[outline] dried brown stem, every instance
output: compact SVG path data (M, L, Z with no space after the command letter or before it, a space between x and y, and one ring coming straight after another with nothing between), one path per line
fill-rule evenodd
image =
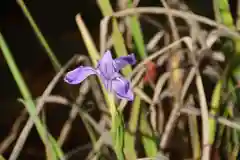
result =
M42 109L45 103L45 98L49 96L51 92L59 80L65 72L70 65L75 62L76 58L78 57L74 56L65 66L60 69L60 70L53 79L47 87L45 91L43 93L41 97L37 103L36 107L37 109L37 113L39 113ZM9 159L10 160L15 160L18 156L23 147L23 146L30 131L34 124L33 120L30 118L29 118L18 139L15 146L14 147Z

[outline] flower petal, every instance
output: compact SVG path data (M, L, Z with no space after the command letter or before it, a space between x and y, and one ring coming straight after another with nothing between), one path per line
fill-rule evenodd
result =
M133 92L131 90L130 86L130 82L124 78L123 77L119 77L112 80L112 90L114 91L118 98L122 99L126 99L130 101L132 101L134 98Z
M110 92L111 90L111 80L107 80L104 76L100 74L100 76L99 76L101 80L101 82L105 85L103 86L107 89L106 90Z
M115 71L115 69L113 65L113 61L112 56L110 50L109 50L107 51L106 51L101 60L99 60L97 68L99 69L100 73L101 74L107 79L111 79L111 77Z
M130 64L130 65L134 65L136 63L136 59L134 54L133 53L127 56L124 56L114 59L114 64L117 72L119 71L127 65Z
M76 84L80 83L84 80L89 76L95 74L97 74L96 70L91 67L85 67L81 66L67 73L64 79L64 81L70 84Z

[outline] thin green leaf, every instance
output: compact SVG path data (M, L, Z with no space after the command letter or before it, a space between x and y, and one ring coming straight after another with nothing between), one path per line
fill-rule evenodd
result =
M113 139L112 137L113 142L113 146L117 156L118 160L123 160L125 159L124 150L124 125L123 116L121 112L116 111L114 115L112 115L112 125L111 132Z
M113 40L113 44L115 51L118 57L119 56L126 56L128 53L125 45L124 40L120 31L118 25L117 21L115 17L112 17L113 35L112 33ZM98 2L100 9L104 16L109 16L113 14L113 10L112 8L109 0L98 0ZM129 74L132 70L130 66L126 66L123 70L123 73L125 76Z
M134 15L130 17L129 18L131 31L133 36L134 41L138 51L138 53L141 58L142 59L146 58L147 53L146 53L144 40L143 37L141 27L138 16L136 15ZM128 3L129 8L133 7L132 0L129 0Z
M5 58L8 65L13 76L23 97L26 105L25 106L28 112L33 120L39 134L44 144L47 145L47 137L45 136L47 132L46 127L45 129L40 119L38 118L35 104L30 93L28 88L24 81L24 80L13 58L9 48L8 47L1 33L0 34L0 46L2 50L4 57ZM53 155L56 155L57 153L53 151ZM56 146L60 152L61 149L60 148ZM52 143L51 145L53 145Z
M156 156L158 151L157 148L156 138L155 138L153 133L150 127L146 117L146 111L143 110L141 113L140 118L140 129L142 136L142 141L144 145L145 146L143 146L146 152L148 158L149 157L154 157Z
M106 101L110 111L112 119L112 126L111 130L113 138L114 143L113 144L118 159L123 160L124 160L123 145L124 147L124 126L122 114L118 111L116 106L115 105L114 98L112 94L107 93L105 87L100 83L101 86L104 94L104 97ZM86 46L92 62L95 65L97 65L97 61L100 57L94 44L88 31L79 13L76 17L76 21L83 39Z
M57 58L50 47L49 46L47 42L37 25L32 17L25 4L23 0L17 0L17 2L21 8L24 14L28 20L35 33L41 44L44 48L46 50L47 54L51 61L53 66L56 71L60 70L61 66L61 65Z

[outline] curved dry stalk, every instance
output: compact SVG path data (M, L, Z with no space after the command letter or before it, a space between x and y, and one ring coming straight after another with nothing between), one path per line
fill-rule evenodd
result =
M45 98L48 97L51 92L59 80L70 65L76 61L77 56L75 56L71 59L70 59L66 65L60 69L60 70L49 84L46 89L43 93L41 97L37 103L36 107L37 109L37 113L39 113L42 109L45 103ZM9 159L10 160L15 160L18 156L23 147L23 146L30 131L34 124L33 120L30 118L29 118L25 126L20 134L15 146L14 147ZM84 59L84 57L81 58Z
M85 112L85 111L80 108L78 108L78 112L80 111L83 117L86 118L86 119L93 127L96 131L96 132L100 134L107 131L108 130L103 129L105 128L103 127L102 126L97 124L93 118L86 113ZM60 96L51 95L47 97L46 98L46 102L49 103L55 103L65 105L69 105L73 103L70 103L68 99L64 97ZM107 143L105 144L109 144L111 143Z
M144 68L145 64L150 61L151 61L156 58L160 56L170 49L178 45L180 44L178 43L185 42L189 47L190 48L192 47L190 46L189 46L191 39L191 38L187 36L185 37L184 37L179 40L174 42L163 48L158 51L157 51L151 55L146 58L142 61L135 67L130 75L131 78L133 76L141 70L141 68Z
M91 86L90 84L91 90L92 92L96 102L97 102L98 105L96 106L98 106L100 110L104 111L108 110L106 106L105 101L103 98L102 91L99 85L96 77L92 76L90 76L89 79ZM85 64L87 65L91 65L90 60L88 58L85 60Z
M143 89L139 87L135 87L134 90L133 90L136 95L140 97L141 100L143 100L148 103L151 104L152 102L151 98L148 97L146 93L142 90Z
M110 137L110 133L108 131L104 131L104 128L106 127L97 124L93 118L92 120L92 117L85 113L83 114L84 118L86 118L91 125L96 129L98 130L96 131L102 134L94 146L92 146L92 151L90 151L88 155L85 159L88 160L97 160L98 154L99 153L101 148L104 144L107 145L112 146L111 138L108 137ZM73 151L72 151L69 153L67 153L65 158L68 159L69 159L76 153L80 151L82 147L80 148L78 148Z
M144 74L146 69L145 68L141 68L139 72L137 73L135 77L131 77L133 78L132 81L131 86L133 89L134 93L138 95L141 99L142 100L149 104L153 103L152 102L151 98L146 94L145 93L140 87L137 87L137 86L140 82L140 81ZM119 110L122 111L123 111L125 107L127 104L126 100L121 100L119 107Z
M231 120L226 119L228 118L213 115L210 113L208 113L209 117L209 118L213 118L221 124L228 126L228 127L236 129L240 131L240 122ZM68 100L66 98L56 95L51 95L47 97L46 98L46 103L55 103L64 105L68 105L70 104ZM180 112L187 114L199 116L201 116L201 110L196 108L196 107L190 105L185 107L181 109L180 108ZM144 101L149 104L153 102L152 101L150 97L146 98L150 101ZM166 92L164 92L161 95L161 100L162 99L166 97L162 95L165 95L165 93L168 95Z
M172 110L167 123L163 134L161 139L160 146L161 149L165 149L167 145L170 135L171 137L172 130L175 126L176 125L176 121L180 115L179 112L180 108L181 110L181 105L179 103L175 103L173 109L174 110Z
M196 67L196 82L195 82L197 87L197 91L199 95L199 98L201 110L202 126L202 134L203 148L202 155L201 159L204 160L208 160L210 157L210 146L208 145L209 139L208 133L209 133L208 115L208 111L207 102L204 89L202 80L198 67ZM189 54L189 58L190 58L193 64L197 66L197 63L195 57L191 54Z
M202 29L201 28L199 24L196 20L190 19L185 19L188 25L190 30L189 33L190 31L190 35L195 43L195 41L198 41L202 48L206 46L206 43L203 37L201 32L204 32L200 30ZM184 11L189 13L194 14L189 8L188 5L184 4L186 3L182 1L179 7Z
M69 103L68 99L61 97L63 96L55 95L50 95L47 97L45 97L45 103L54 103L68 106L69 104L70 106L70 101ZM41 97L40 96L37 100L38 102L40 98L41 100Z
M26 118L27 113L25 109L24 108L20 115L15 121L11 129L10 133L4 140L0 145L0 154L2 155L6 150L15 140L17 136L21 126L21 124Z
M115 12L112 16L119 18L124 16L128 16L134 14L167 14L169 10L170 10L172 15L178 17L185 19L193 19L200 22L208 25L214 27L221 29L223 31L223 35L232 37L240 39L240 35L237 32L230 29L225 26L214 21L208 18L198 15L186 12L173 9L166 9L161 7L139 7L137 8L133 8L127 9L123 11Z
M85 144L82 146L77 147L73 149L72 150L67 152L65 155L65 159L67 160L71 160L71 157L75 154L80 153L78 152L83 152L85 150L92 148L92 144L90 143L86 143L88 144Z
M157 44L164 35L165 33L165 31L160 31L156 33L149 41L146 46L146 48L149 52L150 51L154 50Z
M221 76L218 70L215 68L209 65L208 64L202 72L203 75L206 75L210 78L208 79L213 79L215 81L219 80L221 77Z
M172 105L174 106L173 109L170 114L169 119L167 123L163 134L161 139L160 146L163 149L165 149L167 145L170 135L171 137L172 130L175 126L177 124L176 122L179 116L180 116L179 112L182 107L181 97L177 98L178 97L175 97L177 101ZM191 74L188 82L184 84L184 90L188 90L187 89L190 83L189 81L191 80ZM191 41L191 39L188 39L188 40L187 44L190 45L189 41ZM192 49L193 48L189 47L190 51L192 51Z
M204 160L208 160L210 157L210 145L208 145L209 139L208 133L209 133L208 115L208 111L207 102L203 85L202 79L198 68L198 64L196 60L196 57L193 56L193 54L189 53L189 58L196 67L196 76L195 81L197 88L197 90L199 97L201 111L202 131L202 140L203 148L202 155L201 159Z
M151 114L150 119L152 126L155 132L157 129L157 124L156 120L157 114L155 106L158 102L159 96L160 95L164 85L169 78L170 76L170 72L167 72L163 74L158 80L155 88L154 93L152 100L152 103L150 105L150 110Z
M102 55L105 51L107 39L108 23L110 19L110 17L105 17L102 21L101 19L100 26L100 54Z
M100 152L101 147L104 145L104 141L102 140L105 139L101 136L93 147L92 151L90 152L86 158L86 160L95 160L95 153L96 155L99 151Z
M155 19L147 15L139 15L139 17L147 22L152 25L156 27L156 28L163 29L164 27L163 26L159 21L155 20L153 20Z
M97 122L90 116L86 113L80 108L76 108L78 109L78 113L82 115L81 116L87 120L89 124L93 127L96 132L101 135L100 139L99 139L101 142L101 144L98 144L99 142L96 143L100 146L96 148L100 148L103 144L110 145L111 147L112 143L110 138L110 134L109 131L105 129L105 127L101 124L97 124ZM45 100L46 103L55 103L68 106L68 105L72 105L71 104L67 98L60 96L53 95L49 95ZM71 153L67 154L65 158L67 159L71 157L71 155L75 153L76 151L74 153L70 152ZM93 152L91 152L90 155L92 155L91 153L93 153L93 154L97 151L95 147L94 149L93 147ZM106 119L103 120L106 121Z
M164 7L165 8L167 9L167 13L166 13L168 17L170 25L171 31L172 31L173 39L174 41L179 40L180 36L179 36L177 27L175 22L173 18L173 16L171 12L171 9L168 5L165 0L161 0L162 3Z
M140 81L143 76L143 73L144 75L146 69L145 68L144 66L143 68L139 68L139 71L134 71L137 72L136 76L132 76L135 74L131 74L129 77L129 78L133 78L132 81L131 86L134 88ZM150 99L144 92L143 94L143 92L140 88L136 88L134 92L139 95L141 99L150 104L152 103L151 97ZM122 100L120 103L120 110L123 110L125 107L127 103L125 102L127 101ZM165 62L163 61L167 60L166 56L163 55L161 58L160 56L158 60L161 60L161 62ZM161 63L157 66L159 66L163 65L163 63Z
M201 109L202 124L202 128L203 132L202 131L203 137L203 145L202 160L208 160L210 157L210 146L208 145L209 139L208 133L209 133L208 115L208 109L207 105L206 98L202 81L199 71L197 71L196 76L196 83L197 89L199 96L200 105Z
M216 29L212 31L207 35L206 41L207 47L211 48L214 43L218 40L222 33L219 29Z
M165 61L167 61L170 56L169 54L165 54L163 55L157 59L157 63L156 61L157 66L162 66L163 65Z
M71 110L69 114L69 117L64 124L61 131L60 130L60 135L57 142L58 142L59 145L62 146L66 139L68 135L70 130L71 130L72 123L75 119L78 114L78 107L82 105L82 104L85 99L85 95L88 93L90 89L90 85L88 80L84 81L80 88L80 93L76 100L76 104L73 105Z
M123 11L115 12L112 16L118 17L129 16L129 15L138 13L139 14L168 14L168 11L171 11L171 14L174 16L180 17L184 19L188 22L189 18L190 19L204 23L210 26L216 27L217 28L221 31L219 36L232 36L238 38L240 38L240 35L236 32L228 28L223 25L219 24L212 20L205 17L182 11L180 11L172 9L167 9L160 7L137 7L139 8L135 8L127 9ZM101 25L100 30L101 34L100 39L104 40L100 42L101 44L101 52L104 51L105 47L106 37L105 33L107 33L108 25L111 16L105 16L101 21Z
M197 73L196 80L196 84L198 89L198 93L200 96L200 103L202 111L202 126L205 133L203 133L204 142L206 142L206 133L205 129L207 124L206 123L207 116L206 111L207 113L207 107L205 95L204 93L202 81L198 69L196 69L192 68L188 76L187 81L184 85L182 91L182 95L181 99L183 100L185 96L191 82L195 74L196 71ZM171 10L172 14L175 16L181 17L185 19L190 18L212 26L220 28L220 29L225 31L226 35L231 36L240 37L238 33L231 31L231 30L208 19L207 18L185 12L173 10ZM126 9L125 11L121 11L114 14L117 17L126 16L130 14L141 13L145 13L162 14L167 14L168 9L167 11L162 8L154 7L144 7L146 8ZM219 37L210 37L212 38L207 41L207 47L211 46L218 38ZM132 74L133 77L136 72L136 71L140 70L139 66L144 65L147 61L146 59L144 64L144 61L139 64L134 70ZM208 149L203 149L205 150L204 154L207 158L208 156ZM103 22L107 24L107 20ZM161 52L158 56L162 54ZM153 10L149 11L149 9ZM148 60L151 59L150 57ZM146 98L145 99L147 102Z
M85 99L85 95L89 92L90 88L91 88L92 91L95 99L98 105L99 109L103 110L107 110L106 106L105 105L104 100L100 99L102 98L101 91L98 85L95 77L89 77L89 80L83 83L81 86L79 91L80 91L79 95L76 100L76 101L75 105L74 103L70 112L69 118L65 123L60 133L60 138L59 136L58 143L62 146L67 137L71 129L71 125L74 120L78 114L79 109L78 107L82 105L82 104ZM90 61L86 56L84 63L84 64L89 65L91 65Z
M140 70L136 76L132 79L131 86L133 89L139 82L140 84L140 81L144 74L146 69L144 68ZM121 100L119 107L119 110L122 111L123 111L126 105L127 105L127 101L125 100Z
M196 73L196 67L192 67L186 79L184 84L183 85L181 93L181 96L180 99L182 103L184 99L191 83L192 82L194 77Z
M140 99L149 104L153 103L151 98L139 87L135 87L134 90L133 90L136 95L139 96ZM125 107L126 106L121 106L121 109Z
M183 85L181 93L180 102L182 105L183 100L190 85L190 84L192 81L196 71L195 72L195 68L193 67L188 75L188 76L184 84ZM172 122L171 123L167 123L168 128L173 127L175 127L171 124L175 123L175 120L176 122L178 116L174 115L177 114L177 112L175 112L175 114L171 114L169 119L172 119L172 120L168 122ZM170 93L169 92L165 92L168 94L162 94L160 98L160 101L165 98L167 97L165 96L169 96ZM168 138L169 139L170 134L167 133L170 132L170 128L169 130L166 134L166 132L164 132L166 135L166 143ZM154 99L153 102L154 104ZM156 88L158 88L157 86ZM158 100L157 98L156 100ZM171 117L172 115L172 118Z
M219 116L216 116L210 113L208 113L209 118L215 119L217 122L223 125L225 125L231 128L236 129L240 131L240 126L239 122L235 121L229 120L227 118ZM197 107L191 106L187 106L185 107L180 110L182 114L183 113L191 115L201 116L201 110L196 108Z
M135 67L132 73L131 72L130 78L134 78L132 81L132 87L134 87L139 81L142 77L144 73L145 69L144 64L145 64L149 61L154 59L155 58L159 56L172 47L177 44L182 42L183 41L187 44L189 45L189 37L183 37L178 41L174 42L168 46L162 49L161 50L154 53L150 56L148 57L144 60L139 63L136 68ZM139 90L141 89L136 88L135 91L135 93L139 95L143 100L150 104L152 103L152 100L150 98L146 98L148 97ZM157 60L162 62L157 66L164 64L163 63L164 61L168 59L166 58L169 56L164 56L168 54L166 54L164 55ZM121 110L125 108L126 102L122 101L121 100L120 107ZM137 73L138 74L134 77L135 73Z

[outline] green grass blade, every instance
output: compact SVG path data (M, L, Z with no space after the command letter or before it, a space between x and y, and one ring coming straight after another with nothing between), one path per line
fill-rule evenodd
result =
M227 91L232 91L234 87L234 83L233 82L230 78L233 74L234 79L235 78L238 82L240 78L240 68L239 64L240 60L239 61L240 49L240 40L238 39L228 39L223 42L224 46L223 50L225 54L230 60L228 63L228 66L226 72L231 76L225 75L227 79L226 80L228 85L227 86ZM216 0L214 1L215 15L216 19L221 23L232 29L239 29L239 21L240 17L239 16L240 11L239 13L240 8L238 7L237 10L237 26L235 27L233 19L231 13L229 3L227 0ZM237 132L235 129L231 129L231 130L222 125L220 125L219 132L219 136L222 137L223 135L224 129L226 128L228 136L232 136L234 141L233 143L234 147L232 149L231 142L227 141L229 154L230 153L232 153L232 156L236 156L236 154L234 154L234 149L239 147L235 147L235 146L239 146L239 141ZM212 107L210 112L215 114L220 111L219 110L220 103L221 97L222 96L221 89L224 84L220 79L214 91L214 93L212 99L212 106L217 104L217 108ZM231 107L226 106L224 109L223 117L229 117L227 116L233 117L232 112L230 109ZM213 143L213 140L215 132L214 132L216 128L215 124L213 124L214 120L210 121L210 125L212 128L211 139L211 143ZM234 91L233 95L230 100L231 100L235 105L237 100L238 102L239 96L237 96ZM240 5L238 1L238 6L239 6ZM234 46L231 44L234 43ZM216 15L217 13L218 11L218 15ZM230 56L233 55L233 57Z
M56 155L57 159L58 160L60 159L58 158L63 159L64 155L63 151L62 150L55 139L52 135L48 135L48 137L50 140L52 147L53 150Z
M118 25L117 21L115 17L112 18L113 34L112 33L113 40L113 44L115 51L118 57L119 56L126 56L128 54L124 41L123 37L118 27ZM113 10L112 8L109 0L98 0L98 2L100 9L104 16L111 16L113 14ZM126 76L127 74L128 76L130 72L131 73L132 70L130 66L126 66L123 70L123 74Z
M211 103L211 107L210 112L212 115L216 115L220 108L219 109L221 97L222 85L223 82L220 79L219 81L215 87L212 95ZM209 119L209 138L210 136L209 140L209 144L213 144L215 136L216 130L216 120L212 119Z
M120 121L121 117L119 117L118 120L111 119L113 120L112 125L114 125L114 127L112 127L112 132L116 134L114 137L119 138L115 141L119 141L114 144L116 152L116 153L118 156L118 158L124 158L123 150L128 153L133 152L134 155L135 149L134 151L132 147L130 151L128 150L126 151L126 149L123 143L124 141L126 142L127 140L128 144L126 145L130 146L134 146L134 143L132 135L128 137L128 133L124 133L123 123L120 125L115 124L115 121ZM116 18L113 17L112 21L113 31L112 35L113 41L113 45L117 56L126 56L127 54L127 50L125 45L124 40L120 31L118 27L118 24ZM109 0L98 0L98 2L100 9L102 12L104 16L109 16L113 14L113 10L112 8ZM127 66L127 67L123 69L123 73L126 77L129 73L131 73L132 70L130 66ZM120 111L118 114L122 114ZM125 137L124 135L126 135L126 139ZM119 146L120 144L120 148Z
M199 132L197 120L197 117L193 115L189 115L188 118L189 128L190 132L190 136L192 148L193 159L200 159L201 155L201 150L200 145L201 147L200 141Z
M124 150L127 157L132 160L136 160L137 159L137 155L135 151L135 137L137 129L139 117L140 111L141 100L140 97L136 96L134 100L133 105L131 112L131 114L129 122L129 132L126 131L125 134L125 145Z
M221 23L232 29L234 29L235 28L229 5L227 0L214 0L215 18L218 22L219 23ZM211 114L215 115L220 112L220 107L222 92L222 86L227 83L225 82L229 80L224 77L224 76L228 76L226 75L227 74L223 75L222 79L219 80L216 85L212 95L210 112ZM210 119L209 122L209 140L211 145L214 143L216 131L216 121L212 119ZM230 54L231 55L230 49L233 49L231 43L232 45L232 41L231 39L227 39L227 40L223 42L224 44L223 50L226 56L227 54L229 58ZM220 130L223 130L222 125ZM228 72L228 68L227 67L226 72Z
M44 127L40 119L38 118L35 104L29 91L27 85L26 85L22 76L19 70L18 69L13 57L1 33L0 34L0 46L2 50L3 55L6 60L7 63L14 78L15 82L16 82L21 93L24 99L25 104L26 104L25 106L30 116L33 120L35 124L40 137L45 145L47 145L47 140L45 134L46 136L47 131ZM55 151L54 154L56 154ZM57 149L60 150L62 149Z
M111 131L113 139L113 146L116 153L118 159L120 160L124 160L124 154L123 150L124 142L124 126L122 113L118 111L114 101L114 96L106 92L106 90L102 84L103 83L100 83L104 94L104 97L106 101L110 111L112 120L112 126ZM86 46L92 62L95 66L97 65L97 61L100 57L95 46L87 29L80 15L77 15L76 18L77 24L79 28L81 34L83 38L84 42Z
M99 52L98 52L96 47L88 30L85 24L82 19L80 14L79 14L77 15L76 16L76 20L78 27L83 39L89 55L94 66L95 65L96 67L97 63L97 62L100 58Z
M124 122L122 112L120 112L116 111L115 114L112 115L112 123L111 132L113 139L112 137L113 142L113 146L117 156L118 160L123 160L125 159L124 150Z
M142 59L146 58L147 53L146 53L144 40L143 37L141 29L141 27L138 16L136 15L132 15L134 16L129 17L130 26L131 32L133 36L134 41L138 51L138 53L141 58ZM133 7L132 0L129 0L128 2L128 6L129 8Z
M218 22L223 24L232 29L235 29L234 24L234 23L231 13L229 5L228 0L214 0L213 3L214 1L215 15L216 19Z
M41 44L44 48L46 50L47 54L51 61L53 66L56 71L60 70L61 66L61 65L57 58L50 47L47 42L37 25L32 17L25 4L23 0L17 0L17 2L21 8L24 14L28 20L35 33Z
M143 37L139 20L137 16L138 15L134 15L130 17L129 16L130 27L134 42L135 42L136 48L138 52L139 56L142 60L146 58L147 54L145 49L145 45ZM148 157L155 157L157 154L157 146L155 142L152 140L154 139L152 131L150 125L147 120L145 113L144 112L140 114L142 115L143 114L145 115L141 116L140 117L140 128L145 128L145 133L147 129L148 136L151 135L153 136L150 138L145 137L147 136L142 136L142 141L144 146L145 152ZM131 113L131 117L137 117L134 119L130 119L130 126L136 125L136 118L138 118L139 116L141 102L139 98L136 97L133 107L133 109ZM133 7L132 1L130 0L128 2L128 7ZM147 107L146 106L143 102L143 107Z
M146 117L146 112L143 107L143 111L141 112L140 119L140 129L142 136L143 134L142 139L142 141L144 145L145 146L143 146L145 150L148 157L154 157L156 156L158 151L157 148L157 143L156 143L157 141L155 137L154 136L153 132L152 132Z

